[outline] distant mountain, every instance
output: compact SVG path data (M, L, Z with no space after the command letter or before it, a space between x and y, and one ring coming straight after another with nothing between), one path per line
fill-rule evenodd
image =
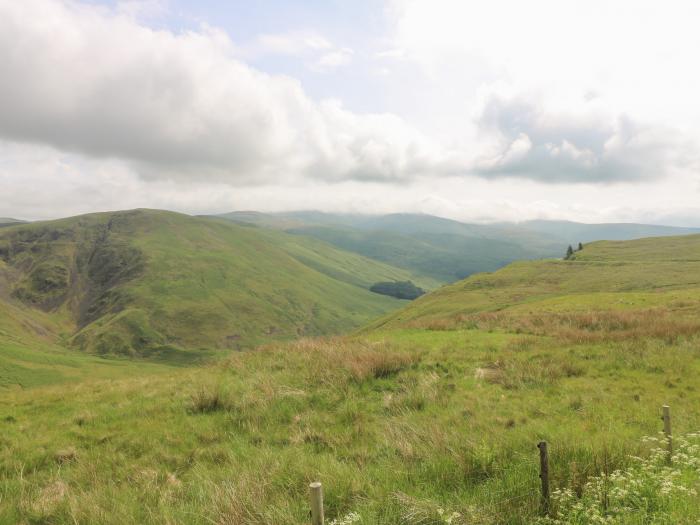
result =
M700 233L700 228L686 228L630 223L615 223L589 224L566 221L553 221L535 220L520 223L520 226L536 232L560 238L571 244L580 242L584 243L599 240L631 240L649 237L675 236Z
M18 219L0 217L0 227L12 226L20 224L25 224L26 222L27 221L16 220Z
M262 228L247 227L218 219L192 217L171 212L138 210L95 214L4 229L0 233L0 312L18 320L0 330L0 347L10 339L20 340L31 325L44 337L94 354L138 356L177 361L216 350L244 348L270 340L347 331L402 305L402 301L369 291L375 282L415 280L421 286L427 285L408 271L341 250L319 240Z
M396 214L382 215L336 214L313 211L299 211L281 213L235 212L224 214L219 217L236 222L242 222L316 238L346 250L411 271L419 275L445 283L454 281L478 272L495 270L515 260L557 257L563 256L569 244L575 245L601 239L627 240L651 236L679 235L700 232L700 229L680 228L634 224L586 224L562 221L528 221L520 223L471 224L424 214Z

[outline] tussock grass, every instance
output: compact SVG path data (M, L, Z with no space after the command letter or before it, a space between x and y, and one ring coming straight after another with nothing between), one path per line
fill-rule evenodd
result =
M352 382L361 383L370 379L381 379L388 378L420 362L420 353L398 350L390 343L383 341L372 342L335 337L336 338L304 338L281 347L277 345L264 346L258 350L264 360L273 363L278 360L290 361L304 371L307 383L341 386ZM239 354L230 359L230 366L235 367L242 361L247 361L246 357Z
M533 359L523 360L512 357L503 357L487 364L483 371L483 376L486 381L493 384L498 384L508 389L516 389L534 386L544 386L553 384L563 378L579 377L585 374L585 368L576 364L547 356L545 357L537 357Z
M356 512L364 522L391 525L440 522L457 513L452 523L525 524L536 518L538 506L537 440L550 441L553 486L582 488L591 476L627 466L629 454L643 454L638 437L658 430L658 405L671 402L678 430L700 424L695 409L699 358L690 341L670 346L661 341L563 346L551 338L474 329L461 331L402 330L363 338L310 339L236 355L216 366L150 377L7 393L1 417L5 425L0 454L0 522L101 523L222 523L299 525L307 522L307 483L318 478L324 482L328 521ZM70 460L57 461L69 449Z
M660 430L659 406L670 403L677 435L700 427L700 336L695 323L700 290L684 282L695 278L688 266L697 263L687 253L677 267L622 260L613 263L587 245L579 260L524 264L460 283L418 301L376 330L346 338L305 339L289 344L272 344L253 352L238 353L217 365L118 379L3 392L0 414L0 523L105 524L140 523L299 525L308 523L308 482L323 481L327 520L341 520L355 512L363 523L382 525L469 523L488 525L533 524L539 515L538 440L549 442L551 485L586 501L591 482L634 467L634 457L648 457L649 447L638 438ZM697 507L679 505L648 519L619 523L683 523L697 519Z
M647 310L631 311L597 310L578 312L520 314L507 311L457 315L449 318L410 322L408 327L433 330L452 330L475 329L490 331L496 330L556 338L566 343L583 344L616 341L641 340L650 338L663 340L672 343L680 339L700 334L700 316L683 314L663 308Z

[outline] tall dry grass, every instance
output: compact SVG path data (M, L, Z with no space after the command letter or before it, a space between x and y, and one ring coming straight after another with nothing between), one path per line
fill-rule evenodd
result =
M638 340L652 338L674 343L683 338L700 334L700 316L672 311L665 308L627 311L611 310L594 310L579 312L567 312L557 313L549 312L526 314L505 312L484 312L476 314L462 314L442 319L432 319L415 321L409 326L416 328L435 330L456 330L467 329L492 330L503 330L508 332L551 337L567 343L576 344Z
M308 382L314 384L330 384L341 385L350 382L358 383L370 379L387 378L418 363L421 357L419 353L400 350L390 343L382 342L373 342L332 337L333 338L307 338L283 345L270 345L263 347L257 351L262 359L282 366L289 365L304 370ZM243 361L242 356L236 355L229 361L229 366L239 366Z

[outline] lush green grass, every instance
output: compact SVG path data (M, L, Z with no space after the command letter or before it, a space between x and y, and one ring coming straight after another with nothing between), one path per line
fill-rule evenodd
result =
M545 438L551 445L553 486L581 486L588 475L626 464L626 453L645 453L639 438L659 430L658 409L663 402L672 404L677 431L697 428L699 354L696 339L670 345L658 340L639 344L559 345L543 338L494 332L402 330L372 337L370 342L315 341L238 355L223 366L149 378L75 385L6 394L0 418L4 418L0 521L10 523L22 520L89 523L304 523L307 510L305 485L314 478L324 481L329 517L357 510L367 523L437 523L437 507L471 516L469 523L529 523L537 514L537 442ZM410 520L408 516L429 515L433 521Z
M661 430L660 405L671 404L675 434L682 434L700 427L700 292L696 282L700 238L588 245L574 260L519 263L494 274L477 276L420 300L368 330L349 338L306 340L239 353L215 365L138 378L80 383L4 393L0 419L5 422L0 459L0 523L187 523L300 524L308 522L307 483L318 478L324 483L328 519L358 512L364 524L444 524L437 509L461 514L452 524L530 524L538 517L537 441L549 442L553 487L591 495L586 481L620 468L634 469L633 455L645 457L653 447L640 439ZM696 523L698 510L681 494L665 508L657 497L642 501L658 506L625 513L638 519L612 523ZM685 485L697 489L698 479L683 471ZM562 523L591 523L574 519Z
M168 212L140 210L128 212L103 213L8 228L0 232L0 303L16 310L23 305L22 315L35 325L35 318L48 321L44 339L101 355L137 356L182 363L222 350L249 348L260 342L347 331L402 305L402 301L369 292L369 286L380 280L405 280L413 277L409 272L335 248L319 241L257 228L245 227L218 219L196 218ZM22 337L24 325L16 325L12 337ZM0 347L9 338L0 334Z

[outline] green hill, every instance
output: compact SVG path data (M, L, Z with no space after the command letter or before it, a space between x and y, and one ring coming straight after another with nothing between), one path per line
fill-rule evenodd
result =
M693 296L700 287L700 234L681 237L652 238L630 241L602 241L588 244L570 260L555 259L514 263L499 271L475 275L465 280L442 288L436 292L419 299L403 310L389 315L374 326L397 326L415 323L456 322L478 313L497 312L501 317L511 313L518 314L528 311L599 309L621 310L661 306L674 303L687 295Z
M104 213L7 228L0 233L0 256L4 270L0 295L6 309L20 310L27 319L47 319L46 339L99 355L141 356L173 362L184 361L219 350L245 348L263 341L346 331L401 305L401 301L369 292L369 286L378 281L411 279L411 273L334 248L321 242L269 230L240 226L219 220L193 217L167 212L140 210L126 212ZM15 334L21 331L19 325L6 332Z
M316 238L342 249L407 270L426 279L443 283L457 280L476 272L496 269L514 260L557 255L567 248L563 241L509 226L472 225L428 215L410 214L397 214L381 216L328 214L317 212L295 212L272 214L265 214L253 212L235 212L219 216L231 221L256 224L264 227L278 229L294 234Z
M11 218L6 218L0 217L0 228L5 227L21 224L25 223L25 221L18 220Z
M309 211L266 214L257 212L234 212L219 216L235 222L248 223L319 239L343 249L405 269L417 275L444 283L453 282L475 273L496 270L513 261L563 256L568 245L597 240L627 240L645 237L700 233L698 229L636 224L587 224L562 221L527 221L520 223L471 224L423 214L364 215L354 214L333 214Z

